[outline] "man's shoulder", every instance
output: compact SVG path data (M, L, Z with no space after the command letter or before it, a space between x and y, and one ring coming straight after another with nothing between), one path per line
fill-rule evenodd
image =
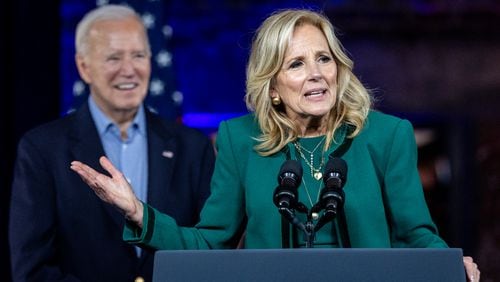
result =
M30 129L24 133L23 138L34 138L32 137L41 138L56 138L67 134L69 129L73 128L74 117L75 118L74 113L72 113L54 120L43 123L35 127Z

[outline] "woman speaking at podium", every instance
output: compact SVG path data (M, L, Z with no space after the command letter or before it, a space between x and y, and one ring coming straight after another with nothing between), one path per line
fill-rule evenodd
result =
M104 156L99 161L110 177L104 175L76 160L70 165L101 199L115 206L122 211L127 221L123 239L134 244L161 249L213 249L234 248L243 232L245 248L282 248L289 239L292 247L306 247L308 242L296 230L308 231L315 247L336 247L383 248L401 247L410 248L447 248L446 243L439 237L426 205L417 168L417 151L412 127L409 121L372 110L372 96L352 72L353 64L335 34L333 26L323 14L309 10L282 10L273 14L264 21L255 34L247 67L246 104L251 113L241 117L222 122L219 127L216 146L218 152L215 171L211 181L211 194L202 210L200 222L193 228L179 227L172 218L139 201L124 177ZM465 257L464 262L469 279L477 281L479 277L477 266L470 257ZM347 167L331 173L324 169L331 159L341 159ZM284 226L283 217L294 223L289 234ZM331 186L326 174L337 177ZM294 163L289 170L283 165L288 161Z

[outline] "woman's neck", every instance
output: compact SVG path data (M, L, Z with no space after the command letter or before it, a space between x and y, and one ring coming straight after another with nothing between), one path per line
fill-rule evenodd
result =
M323 135L327 134L326 133L326 122L322 122L322 120L310 120L309 122L302 126L301 124L300 128L300 132L299 136L302 137L315 137Z
M327 118L325 117L311 117L305 120L302 120L302 122L299 122L299 136L302 137L315 137L323 135L325 135L327 131Z

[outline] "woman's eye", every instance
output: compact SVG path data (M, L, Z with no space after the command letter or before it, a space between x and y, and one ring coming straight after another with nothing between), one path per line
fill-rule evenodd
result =
M329 62L332 60L331 57L327 56L320 56L319 61L324 63Z
M297 68L301 66L302 64L302 62L298 61L294 61L296 62L292 62L289 67L291 69Z

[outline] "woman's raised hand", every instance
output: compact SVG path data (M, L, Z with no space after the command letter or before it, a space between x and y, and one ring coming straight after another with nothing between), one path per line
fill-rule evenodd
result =
M84 163L77 161L71 162L71 169L80 175L84 182L88 184L99 198L107 203L111 204L118 208L124 215L129 220L133 222L142 228L143 210L143 206L139 199L135 195L130 185L121 172L115 168L111 162L106 157L102 156L99 160L101 166L112 176L110 177L98 172Z

